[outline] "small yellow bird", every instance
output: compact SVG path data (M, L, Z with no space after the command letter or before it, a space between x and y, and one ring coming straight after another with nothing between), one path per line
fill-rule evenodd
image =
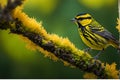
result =
M82 40L89 48L89 49L100 50L100 52L94 57L97 58L98 58L99 54L100 56L101 51L102 51L106 48L111 45L112 46L118 49L120 49L119 47L119 43L117 39L115 39L115 37L111 34L113 33L111 33L97 22L90 14L86 13L83 13L79 14L72 19L72 21L76 23L78 25L78 29L80 36Z

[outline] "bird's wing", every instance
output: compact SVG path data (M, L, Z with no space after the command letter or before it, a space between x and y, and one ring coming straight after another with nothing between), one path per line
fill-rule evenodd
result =
M111 34L113 33L111 33L107 30L102 27L92 27L91 30L92 32L97 34L101 36L110 41L112 41L117 44L118 44L118 40Z

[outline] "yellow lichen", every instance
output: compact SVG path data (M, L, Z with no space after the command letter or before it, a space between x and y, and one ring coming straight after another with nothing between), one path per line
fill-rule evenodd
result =
M50 52L49 52L46 50L45 50L42 48L38 46L31 41L26 37L20 36L22 40L23 38L23 42L24 40L27 44L26 48L30 49L31 50L37 50L44 54L45 57L49 57L51 59L55 61L59 60L58 59L55 55Z
M54 43L58 45L60 47L65 47L67 49L73 49L70 51L74 50L72 51L78 51L78 49L67 39L69 38L64 38L57 36L59 35L53 34L49 34L48 38L49 36L49 40L54 41Z
M71 64L66 61L62 60L64 64L64 66L70 66Z
M49 36L47 36L49 40L53 41L54 43L60 47L64 47L65 49L70 50L74 53L80 56L84 55L84 51L80 50L77 49L74 44L72 44L68 38L64 38L57 36L59 35L53 34L49 34ZM86 54L87 58L91 58L92 57L88 54Z
M112 63L111 65L107 64L106 65L105 69L106 73L109 77L109 78L113 78L118 79L119 78L118 73L119 75L119 71L117 70L116 69L116 63Z
M117 19L117 23L118 25L116 27L120 33L120 19Z
M38 33L44 36L47 36L47 32L46 31L42 26L42 22L38 23L34 18L29 18L28 15L27 15L23 12L20 10L23 8L20 7L16 7L18 8L14 9L12 16L15 18L18 18L22 23L24 28L27 30Z
M21 35L19 35L21 40L22 40L27 43L26 47L27 49L35 51L37 48L36 44L35 44L31 41L26 38L28 37L24 37Z
M45 50L42 48L38 46L37 49L42 53L46 56L44 57L48 57L54 61L57 61L58 59L55 55L50 52L49 52L46 50Z
M0 5L2 8L7 4L7 0L0 0Z
M77 68L75 66L66 61L62 60L61 61L63 62L64 66L70 66L72 68Z
M97 76L95 74L91 73L85 73L83 77L86 79L97 79Z

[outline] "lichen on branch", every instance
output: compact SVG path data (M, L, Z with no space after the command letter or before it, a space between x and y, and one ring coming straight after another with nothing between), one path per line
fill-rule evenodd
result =
M11 3L11 0L8 0L6 7L2 8L1 7L0 20L0 29L5 29L3 30L9 29L10 31L10 33L17 34L21 36L22 36L27 43L29 43L33 50L38 50L47 56L54 60L59 60L63 61L63 62L80 69L80 70L94 74L98 77L96 78L118 78L118 70L116 70L116 65L112 66L114 65L105 66L107 65L98 60L95 60L89 55L90 54L78 49L70 42L68 38L64 38L60 37L59 36L55 34L51 34L47 33L47 32L42 25L42 23L41 22L37 22L35 19L31 18L26 14L22 11L22 7L20 6L23 2L23 0L13 0ZM114 67L112 71L114 72L110 73L111 71L109 67L109 66ZM6 11L4 10L8 10L6 14L2 14ZM16 2L17 1L19 2Z
M120 33L120 19L117 19L117 23L118 25L116 27Z

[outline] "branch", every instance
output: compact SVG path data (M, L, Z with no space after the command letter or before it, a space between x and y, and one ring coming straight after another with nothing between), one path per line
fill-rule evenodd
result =
M23 37L26 42L30 43L33 48L38 50L51 58L55 60L60 60L64 62L65 63L69 64L70 66L74 66L80 69L80 70L94 74L96 77L97 78L118 78L118 70L116 70L116 64L114 63L111 65L102 63L102 62L98 60L94 60L89 54L84 52L84 51L77 49L67 38L63 38L58 36L54 34L50 34L46 32L46 31L43 27L41 23L39 23L34 19L28 17L22 10L21 6L18 5L21 5L23 2L23 0L12 0L14 1L8 0L8 5L7 3L6 7L0 9L0 29L4 30L9 29L11 34L12 33L17 34ZM4 14L5 13L7 14Z

